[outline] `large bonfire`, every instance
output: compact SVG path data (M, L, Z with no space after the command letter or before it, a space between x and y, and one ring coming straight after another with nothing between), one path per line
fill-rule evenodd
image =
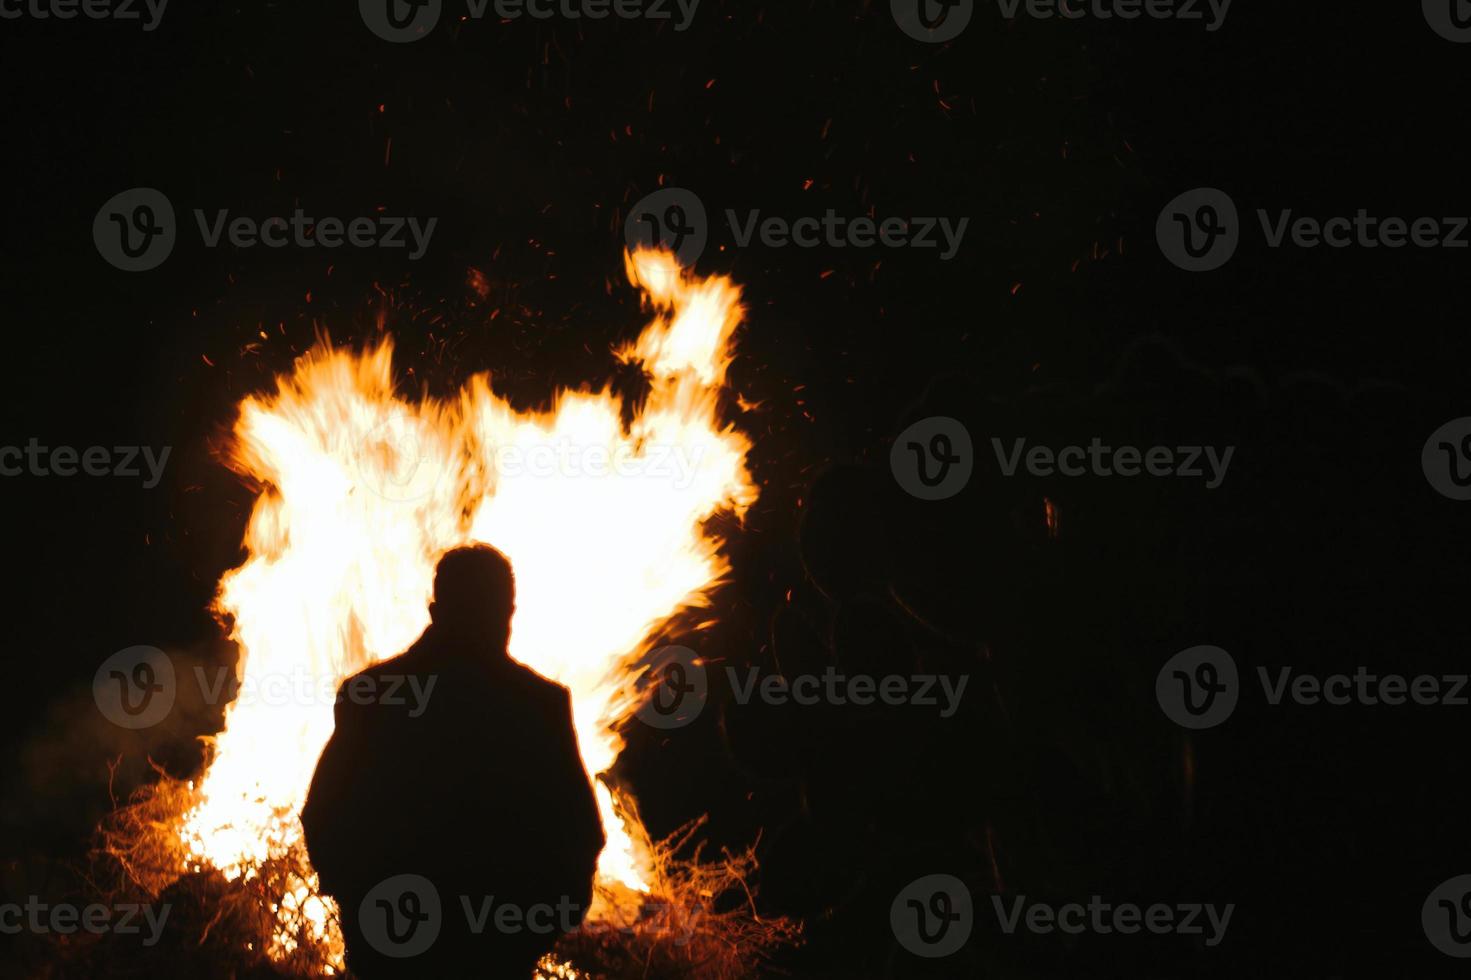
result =
M263 929L250 946L273 959L332 972L341 968L341 940L330 899L320 896L302 844L299 816L315 763L334 726L331 691L354 671L404 650L426 626L433 568L444 551L469 542L492 542L512 559L519 583L510 654L571 690L582 759L590 776L607 773L623 746L620 730L645 697L650 639L670 618L702 606L728 568L708 519L724 511L739 518L757 497L746 464L748 438L719 417L732 336L742 314L739 290L724 277L700 278L682 269L668 252L640 250L625 257L629 279L642 291L653 318L637 340L615 354L641 367L649 382L648 398L634 411L608 389L559 392L547 412L519 412L493 391L488 376L476 376L454 401L409 401L395 393L390 340L358 353L323 346L302 358L273 394L244 399L234 433L233 464L261 488L245 537L249 559L221 580L218 604L240 649L239 689L200 781L156 789L150 803L172 800L179 874L213 872L261 900ZM749 855L730 855L715 864L676 861L669 845L649 841L627 791L593 778L608 843L599 860L597 897L585 931L604 926L628 936L631 922L664 920L665 927L685 930L700 912L689 908L750 867ZM792 934L791 926L747 920L735 929L757 948ZM126 859L139 843L115 829L109 851ZM267 690L311 691L313 696L246 697Z

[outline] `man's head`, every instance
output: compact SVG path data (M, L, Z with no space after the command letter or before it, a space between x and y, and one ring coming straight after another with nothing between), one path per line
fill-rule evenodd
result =
M509 638L510 621L514 609L515 577L508 559L498 549L480 544L453 549L445 554L436 568L430 614L435 627L454 635L478 638L503 647Z

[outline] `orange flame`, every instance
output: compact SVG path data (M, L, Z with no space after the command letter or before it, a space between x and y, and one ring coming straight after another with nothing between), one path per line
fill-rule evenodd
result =
M626 256L627 273L654 309L654 320L618 357L641 364L652 388L645 404L625 427L622 402L609 391L561 391L549 413L517 412L477 375L453 402L407 402L394 394L391 341L358 355L324 348L306 355L272 395L244 399L235 431L237 467L263 485L247 530L248 561L222 578L218 605L233 617L243 692L230 706L200 790L201 803L185 816L181 832L195 864L210 864L234 880L301 841L299 815L317 758L332 731L334 689L353 672L404 650L426 626L433 568L445 550L472 541L490 542L508 555L517 571L518 599L510 647L513 657L571 690L581 755L590 775L608 771L623 746L617 727L638 707L635 664L657 626L682 609L701 605L729 568L704 522L721 510L741 516L757 496L745 464L748 438L717 418L733 333L743 314L739 291L727 278L695 278L665 252L641 250ZM608 841L599 861L599 884L647 894L655 871L635 817L601 781L593 780ZM281 899L326 931L329 908L305 879Z

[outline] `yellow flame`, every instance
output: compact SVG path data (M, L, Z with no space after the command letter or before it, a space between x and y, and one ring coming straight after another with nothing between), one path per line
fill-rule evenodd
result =
M200 789L202 802L185 817L182 834L193 858L237 878L300 841L299 813L318 757L332 730L334 689L353 672L404 650L426 627L433 569L445 550L472 541L489 542L509 555L519 590L510 647L513 657L571 690L581 754L590 775L607 771L623 747L616 727L638 706L633 666L659 623L684 608L700 605L728 569L705 519L724 509L741 516L757 496L744 462L750 441L717 417L733 333L743 313L739 291L727 278L695 278L665 252L641 250L626 256L628 276L650 302L655 319L618 357L641 364L651 387L646 402L625 427L622 402L609 391L560 392L548 413L517 412L478 375L454 401L409 403L394 394L390 340L358 355L325 347L306 355L272 395L244 399L235 431L237 466L262 486L246 535L248 561L222 578L218 606L232 617L240 650L241 695L231 704ZM599 881L646 894L655 871L633 815L596 779L594 784L608 841L599 861ZM311 879L282 896L282 907L305 910L313 924L327 918Z

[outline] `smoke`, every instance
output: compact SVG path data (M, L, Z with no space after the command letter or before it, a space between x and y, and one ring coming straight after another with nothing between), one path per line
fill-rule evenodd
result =
M234 693L235 644L220 638L191 647L164 649L176 677L172 708L155 724L133 730L111 721L100 707L91 684L74 686L43 708L40 722L7 751L8 764L0 777L0 830L7 844L4 855L7 865L39 859L65 862L82 856L99 821L142 787L155 782L161 770L180 779L198 775L204 761L209 737L222 728L224 709ZM223 672L225 684L200 685L199 676L214 680Z

